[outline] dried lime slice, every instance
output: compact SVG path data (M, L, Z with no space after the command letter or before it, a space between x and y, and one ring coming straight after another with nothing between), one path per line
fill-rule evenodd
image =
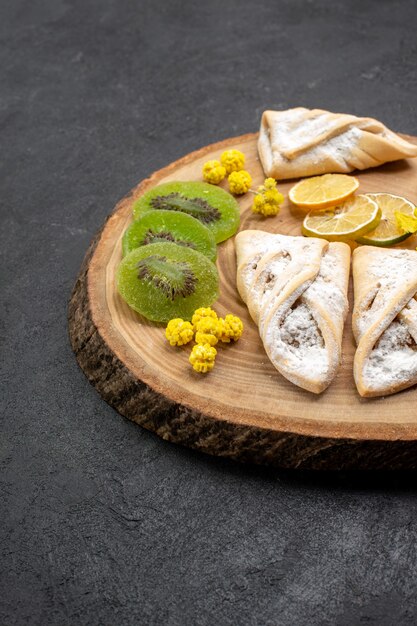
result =
M305 236L324 238L330 241L343 241L355 239L371 230L375 229L381 217L381 211L376 202L365 195L358 195L338 205L321 211L312 211L305 217L302 227L302 231Z
M364 194L369 198L378 204L381 211L381 220L375 229L355 239L358 243L383 247L391 246L401 242L408 238L413 233L405 232L399 228L395 214L398 212L412 217L414 216L415 206L413 203L402 197L387 193L377 193L373 194Z

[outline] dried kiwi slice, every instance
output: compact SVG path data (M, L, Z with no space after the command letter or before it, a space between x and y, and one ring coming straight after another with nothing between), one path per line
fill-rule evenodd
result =
M197 219L203 224L210 229L214 236L216 243L223 241L231 236L237 231L240 221L239 205L233 196L221 188L207 183L197 182L168 182L155 187L148 191L135 202L133 209L134 217L139 218L145 211L156 210L180 211Z
M196 219L184 213L160 210L161 211L147 211L137 220L132 223L125 232L123 238L123 255L127 254L136 248L153 243L163 243L169 242L196 250L204 254L212 261L216 261L216 244L212 232Z
M218 297L218 275L216 267L206 256L195 250L170 243L155 243L136 248L124 257L117 270L116 281L119 292L130 307L152 321L166 322L172 318L179 317L190 320L196 308L211 305Z

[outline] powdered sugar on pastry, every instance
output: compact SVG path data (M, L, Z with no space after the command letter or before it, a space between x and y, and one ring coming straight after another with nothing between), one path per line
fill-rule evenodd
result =
M270 252L264 255L258 262L249 290L247 301L248 308L251 315L255 322L258 322L261 309L264 301L273 290L278 280L285 275L285 271L292 259L291 253L287 250L283 249L278 252Z
M313 302L321 302L323 307L329 313L332 318L345 320L348 310L348 303L347 294L349 278L350 260L350 251L345 244L335 243L331 243L323 255L319 273L316 279L304 294L304 299ZM336 325L335 330L343 327ZM342 338L340 335L340 342Z
M417 383L417 304L415 298L417 291L417 252L409 250L386 250L364 246L354 251L353 266L355 301L353 315L353 329L358 345L354 362L354 374L359 393L364 396L374 396L391 394Z
M235 244L237 259L237 287L241 297L246 302L252 281L259 262L265 254L277 247L277 238L281 236L255 230L246 230L237 234L235 240Z
M293 300L293 296L297 291L299 286L304 286L304 291L316 279L319 273L324 252L328 250L329 243L322 239L298 237L289 237L280 243L282 252L284 250L290 253L291 261L282 273L276 277L273 287L264 294L258 317L253 319L258 323L261 336L262 336L264 326L268 321L269 317L274 309L282 303L287 303ZM267 266L268 258L265 258Z
M349 271L350 251L346 244L330 244L323 252L317 276L313 279L302 284L291 296L283 301L279 299L260 327L261 336L266 350L272 362L289 380L309 390L318 392L324 390L334 377L341 358L341 345L344 320L348 309L347 294Z
M363 375L367 382L368 388L378 393L382 388L391 389L404 386L405 382L411 379L417 379L417 345L406 324L397 318L391 324L381 336L364 365Z
M413 297L397 316L399 320L406 324L409 332L411 336L417 344L417 307L416 296Z
M376 166L388 161L417 156L417 146L406 141L373 118L359 118L353 115L337 114L318 109L311 110L299 107L283 111L265 111L262 117L258 145L259 154L266 175L279 179L310 176L330 172L349 172L355 169L364 169Z
M259 258L257 251L252 250L257 264L245 293L250 312L258 325L266 352L274 365L289 381L315 393L319 393L324 390L335 376L340 360L343 326L347 308L347 290L350 260L350 248L345 244L332 244L320 239L275 235L275 246ZM244 239L250 236L244 231L237 236L238 267L244 272L249 263L249 258L241 263L242 245L238 245L240 236Z
M319 386L321 392L327 385L331 361L330 356L318 323L319 320L314 317L310 308L300 296L289 310L278 310L271 316L269 324L265 326L262 337L267 354L276 368L292 382L313 392ZM299 383L303 378L303 384Z
M405 250L386 250L364 246L354 251L353 277L354 275L355 305L353 317L353 331L357 342L372 324L376 322L382 312L391 300L396 298L396 293L406 285L414 282L414 274L417 269L416 260L411 251ZM366 278L364 274L364 263L366 263Z
M341 166L346 167L343 154L357 144L361 135L360 129L353 127L349 127L347 122L343 127L346 132L340 133L340 124L336 116L329 119L325 112L314 117L306 117L304 109L290 109L282 114L280 120L274 124L270 130L271 142L274 148L279 147L282 157L289 162L297 157L300 165L306 164L306 159L312 159L318 161L322 156L323 149L328 150L334 159L339 160ZM325 144L318 143L316 138L325 139Z

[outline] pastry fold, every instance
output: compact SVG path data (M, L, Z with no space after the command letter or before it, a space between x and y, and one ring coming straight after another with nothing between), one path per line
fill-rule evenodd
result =
M363 246L356 249L353 254L354 305L352 320L352 327L357 346L354 361L354 376L359 395L369 397L392 394L417 383L417 252L413 250L385 249L368 246Z
M332 113L324 110L299 107L282 111L265 111L262 116L258 144L258 149L263 168L266 176L282 179L310 176L333 172L346 173L357 169L361 170L399 159L417 156L417 146L403 139L380 122L372 118L360 118L352 115Z
M350 263L350 247L343 243L330 243L322 239L296 237L246 230L236 235L237 273L237 284L239 292L259 330L267 355L277 370L291 382L313 393L320 393L326 389L336 375L341 359L341 347L344 322L348 309L347 293Z

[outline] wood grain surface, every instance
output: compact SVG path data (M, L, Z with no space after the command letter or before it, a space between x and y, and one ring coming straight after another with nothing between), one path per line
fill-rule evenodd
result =
M233 237L219 246L217 265L220 277L220 298L213 308L222 316L229 312L241 316L245 326L244 336L236 344L219 346L215 369L207 376L196 374L188 363L189 347L174 349L165 340L163 326L149 322L128 307L115 289L115 273L121 258L121 239L132 218L132 205L137 197L156 184L173 180L201 180L202 165L206 160L219 157L225 148L236 148L244 151L247 161L246 168L252 174L254 187L262 182L264 177L257 153L257 135L250 134L207 146L162 169L141 183L119 203L91 244L83 263L69 306L69 326L71 343L81 368L104 399L122 414L167 440L193 447L208 453L237 459L288 467L337 469L342 468L417 468L417 390L413 388L386 398L364 399L358 395L353 379L352 368L355 346L348 313L343 342L343 361L336 379L325 392L317 396L292 385L277 372L267 358L257 330L236 290L236 263ZM417 204L417 159L396 162L354 174L359 177L361 193L384 191L404 196ZM249 228L300 236L303 213L291 206L287 198L278 217L264 219L251 213L251 193L239 198L241 210L241 230ZM284 181L278 185L286 197L293 181ZM401 246L413 249L417 246L416 237L411 237ZM350 286L350 312L353 303ZM416 144L417 138L405 137Z

